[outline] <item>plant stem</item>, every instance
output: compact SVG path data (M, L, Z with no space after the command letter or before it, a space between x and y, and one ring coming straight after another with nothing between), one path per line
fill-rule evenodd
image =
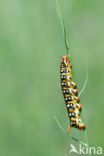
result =
M63 34L65 43L66 51L67 51L67 55L70 57L69 47L68 42L67 35L66 37L66 32L64 24L64 21L62 16L61 11L58 0L56 0L56 10L61 24Z

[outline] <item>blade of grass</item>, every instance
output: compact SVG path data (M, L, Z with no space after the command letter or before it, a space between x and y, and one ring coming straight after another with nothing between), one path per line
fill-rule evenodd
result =
M65 45L68 57L69 56L70 57L70 53L69 49L68 40L66 34L65 25L64 27L64 22L61 11L58 0L56 0L56 8L59 19L61 24L62 30L64 37ZM85 143L89 146L88 142L88 138L86 128L83 130L85 139ZM72 73L73 81L76 82L75 73L74 74L74 70L72 67ZM82 121L84 121L84 119L83 114L82 109L80 113ZM70 58L71 61L72 64L72 58ZM79 144L81 141L78 140Z
M78 96L82 96L81 95L84 91L85 90L88 79L88 69L86 68L87 69L86 72L86 78L83 86L79 94L78 95Z
M61 11L58 0L56 0L56 8L57 14L59 18L61 25L64 38L66 50L67 51L67 55L70 56L69 48L68 41L66 34L65 26L64 25L64 21L62 16Z

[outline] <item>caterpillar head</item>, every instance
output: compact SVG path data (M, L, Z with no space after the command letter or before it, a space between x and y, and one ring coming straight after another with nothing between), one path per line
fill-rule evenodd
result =
M64 64L68 63L69 61L70 63L69 57L65 56L64 55L61 59L61 62Z

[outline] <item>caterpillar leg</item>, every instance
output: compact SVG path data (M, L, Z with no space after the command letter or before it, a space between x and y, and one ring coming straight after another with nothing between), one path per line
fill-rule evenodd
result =
M79 109L83 108L82 107L82 104L80 104L80 108Z
M82 104L76 104L77 108L80 110L82 108Z
M80 126L79 124L79 129L81 130L85 128L85 124L81 124Z
M71 127L72 129L71 125L69 125L67 133L69 134L70 130Z

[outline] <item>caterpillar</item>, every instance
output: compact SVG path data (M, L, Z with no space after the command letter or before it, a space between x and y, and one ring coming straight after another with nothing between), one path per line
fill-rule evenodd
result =
M85 128L85 124L81 121L80 115L80 111L82 107L82 104L79 104L80 97L79 99L78 94L78 89L75 82L72 81L72 69L71 71L72 65L70 63L69 57L65 56L64 55L61 59L60 68L61 84L62 90L64 97L68 113L69 118L70 120L70 124L68 128L68 132L69 134L70 128L74 127L81 130Z

